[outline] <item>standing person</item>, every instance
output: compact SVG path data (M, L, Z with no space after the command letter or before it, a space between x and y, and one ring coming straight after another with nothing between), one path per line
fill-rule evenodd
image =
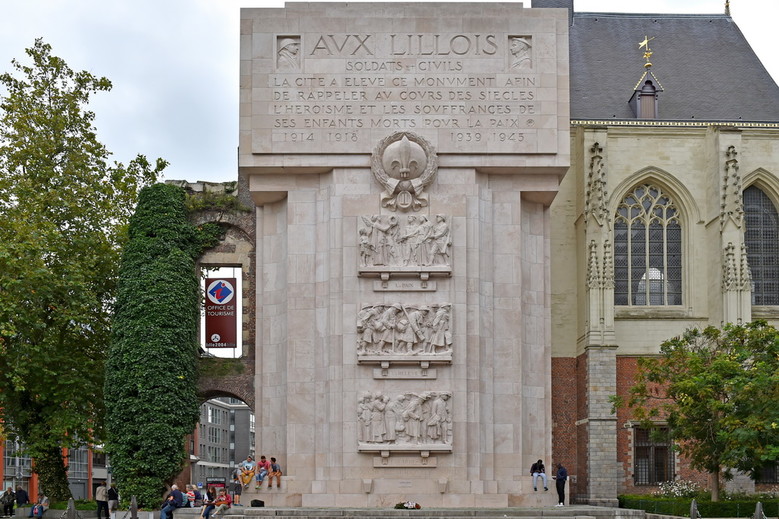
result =
M556 506L560 507L564 506L565 496L565 485L568 478L568 474L566 468L559 463L557 465L557 469L555 478L556 482L556 488L558 495L558 503Z
M538 477L541 477L543 481L545 491L548 491L548 482L547 477L545 473L545 466L540 458L536 463L533 463L530 471L532 476L533 486L534 491L537 491L537 481Z
M240 503L243 486L241 483L237 473L234 473L233 478L232 484L233 504L236 506L244 506Z
M7 516L10 517L14 515L14 505L16 497L12 487L10 485L5 492L0 497L0 504L2 504L3 516Z
M95 497L97 504L97 519L101 519L102 515L101 514L104 510L105 514L105 519L109 519L110 513L108 503L108 495L106 483L104 480L97 488L95 493Z
M109 513L113 513L118 509L119 501L119 497L118 492L114 483L112 483L108 489L107 493L108 501Z
M16 490L16 504L17 508L24 506L30 502L28 493L19 485L17 485Z
M270 471L268 477L268 489L272 488L273 479L276 478L277 484L277 488L280 488L281 477L282 475L282 470L275 457L271 457Z

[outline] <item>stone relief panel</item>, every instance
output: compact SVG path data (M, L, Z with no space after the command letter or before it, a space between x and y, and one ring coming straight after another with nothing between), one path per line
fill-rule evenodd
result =
M390 361L411 363L426 362L450 363L452 358L451 304L447 303L430 305L405 305L397 303L391 304L364 305L357 315L357 347L358 363L386 363Z
M296 71L300 70L300 36L278 36L277 40L276 69L279 71Z
M430 221L426 215L411 215L399 218L395 215L378 215L362 216L358 223L360 259L359 270L360 275L388 273L387 280L390 273L401 274L428 274L451 275L451 259L452 237L448 215L438 214Z
M532 58L532 36L512 36L509 43L510 57L510 70L524 70L531 69L533 65Z
M382 206L392 211L416 211L428 205L428 195L423 191L434 179L437 173L438 162L435 150L424 138L411 132L396 132L381 141L373 151L371 168L376 180L385 188L380 197Z
M409 392L389 396L379 392L366 392L359 399L357 405L357 438L359 451L404 450L427 450L450 451L452 443L452 409L450 392L426 391L421 393Z

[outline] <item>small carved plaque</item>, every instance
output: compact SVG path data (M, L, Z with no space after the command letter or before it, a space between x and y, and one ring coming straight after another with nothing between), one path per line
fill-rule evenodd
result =
M422 379L437 379L437 373L436 369L429 369L423 368L410 367L406 368L378 368L373 370L373 379Z
M437 285L435 281L426 281L418 279L401 279L395 280L391 279L386 281L373 281L373 290L379 292L396 292L431 291L436 291Z
M373 458L373 464L374 468L433 468L437 467L437 457L423 457L401 456L396 456L382 457L378 456Z

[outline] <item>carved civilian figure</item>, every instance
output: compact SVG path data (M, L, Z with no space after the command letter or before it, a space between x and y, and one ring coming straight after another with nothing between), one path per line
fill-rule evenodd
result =
M530 69L532 66L531 53L532 47L529 38L523 37L513 37L511 41L510 51L512 56L511 67L513 69Z

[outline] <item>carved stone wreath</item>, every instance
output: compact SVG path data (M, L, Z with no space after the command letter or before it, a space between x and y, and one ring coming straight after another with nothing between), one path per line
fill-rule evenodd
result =
M428 195L424 191L427 186L432 183L437 173L438 163L435 149L424 138L411 132L396 132L382 140L373 151L371 169L377 181L383 186L384 190L381 195L381 205L393 211L416 211L428 205Z

